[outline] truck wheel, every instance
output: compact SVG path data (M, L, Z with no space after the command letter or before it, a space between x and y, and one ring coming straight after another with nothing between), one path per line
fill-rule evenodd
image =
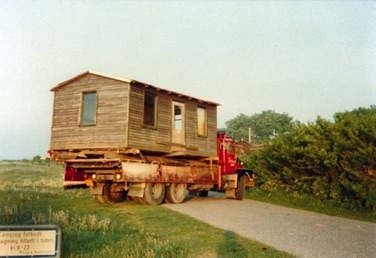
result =
M147 204L152 205L157 205L161 204L165 197L165 185L160 183L147 183L146 185L143 199Z
M107 203L115 203L123 201L124 199L125 192L116 190L116 189L118 186L118 184L114 183L106 183L104 186L103 192L103 196Z
M176 204L179 203L183 202L186 196L187 189L187 185L185 184L170 184L170 185L166 187L166 198L167 202Z
M237 200L242 200L244 195L245 185L245 177L247 176L242 176L238 179L238 183L236 191L235 198Z

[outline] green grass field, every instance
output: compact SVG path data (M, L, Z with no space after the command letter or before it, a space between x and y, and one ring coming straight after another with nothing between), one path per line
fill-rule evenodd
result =
M263 244L246 239L232 232L218 229L187 216L170 210L161 206L153 206L139 205L129 201L112 205L105 205L97 203L86 188L79 188L67 190L63 189L62 180L63 166L52 164L50 168L47 164L33 165L29 162L11 161L0 161L0 224L7 225L57 224L61 226L63 234L62 241L62 257L206 257L291 257L291 256Z

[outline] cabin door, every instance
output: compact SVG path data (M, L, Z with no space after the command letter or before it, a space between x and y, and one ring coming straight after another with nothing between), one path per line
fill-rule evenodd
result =
M172 143L180 144L185 145L185 104L183 103L177 102L173 102L172 109ZM173 146L172 151L178 151L182 149L178 147L177 148Z

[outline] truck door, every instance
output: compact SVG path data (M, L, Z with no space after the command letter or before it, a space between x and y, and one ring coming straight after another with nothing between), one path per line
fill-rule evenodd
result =
M224 138L222 142L220 147L220 151L219 155L221 155L218 160L222 161L222 173L227 174L231 174L236 173L236 155L232 140Z
M177 102L173 102L172 109L172 142L175 143L185 145L185 104L183 103ZM176 149L173 148L173 152L174 150L176 151L178 149L174 148Z
M231 140L226 143L227 145L227 158L226 173L227 173L231 174L236 173L236 155L234 146L234 142Z

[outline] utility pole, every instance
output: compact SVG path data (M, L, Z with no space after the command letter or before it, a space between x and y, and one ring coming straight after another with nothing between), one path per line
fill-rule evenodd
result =
M250 145L251 143L252 145L252 129L250 126L248 131L249 137L248 141Z

